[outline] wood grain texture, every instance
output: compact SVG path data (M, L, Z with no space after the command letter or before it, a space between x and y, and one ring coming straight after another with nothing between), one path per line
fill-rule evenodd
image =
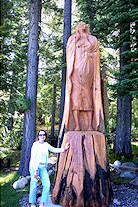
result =
M67 43L67 64L66 83L65 102L63 118L60 132L59 137L61 137L64 127L69 131L75 131L77 125L78 130L82 131L86 131L90 129L95 129L93 130L99 131L103 133L105 129L104 126L103 108L102 106L101 89L100 66L100 54L99 50L98 41L96 37L91 35L88 27L84 22L80 22L77 26L73 35L70 36ZM74 115L75 111L79 114Z
M53 203L59 204L65 207L97 207L108 206L108 205L112 199L112 191L110 183L110 176L109 169L107 163L106 147L105 138L104 134L96 131L70 131L65 133L62 146L63 148L68 141L70 144L70 149L60 155L58 170L55 186L53 192L52 199Z

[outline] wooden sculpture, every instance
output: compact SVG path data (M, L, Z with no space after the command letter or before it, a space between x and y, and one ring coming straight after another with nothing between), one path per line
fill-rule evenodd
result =
M67 82L66 86L65 107L62 124L61 131L62 132L63 127L70 131L73 130L92 130L92 129L104 132L104 122L102 104L101 94L100 65L100 56L97 38L91 35L88 27L85 23L81 22L77 26L75 32L69 39L67 45L67 71L66 82Z
M112 190L110 184L109 168L107 159L106 146L104 132L104 121L102 103L101 95L100 72L100 56L97 38L91 35L88 26L81 21L77 26L74 34L69 39L67 45L67 63L66 92L64 112L63 119L59 136L61 136L64 126L67 130L64 136L62 146L63 148L67 142L71 143L68 152L62 153L59 160L58 171L55 186L53 191L52 202L60 204L64 207L97 207L108 206L108 205L112 199Z

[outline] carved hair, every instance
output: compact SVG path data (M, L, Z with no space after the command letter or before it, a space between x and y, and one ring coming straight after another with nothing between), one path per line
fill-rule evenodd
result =
M87 36L91 34L89 28L84 22L80 22L76 27L75 31L76 37L76 43L80 38L80 28L84 25L85 25L85 29Z

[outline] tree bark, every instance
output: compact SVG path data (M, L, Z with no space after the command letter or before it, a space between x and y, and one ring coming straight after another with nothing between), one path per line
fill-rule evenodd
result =
M7 121L6 125L8 129L8 130L12 131L13 127L14 119L13 118L15 111L13 111L13 107L11 106L10 106L12 99L12 95L10 95L9 103L8 110L8 117L9 117ZM12 107L12 110L9 108ZM5 130L6 132L6 129Z
M12 131L14 122L14 115L15 111L12 101L14 95L13 90L13 86L10 91L10 95L8 109L8 119L6 125L6 126L8 129L8 130ZM12 70L12 86L13 84L13 78L15 74ZM6 127L5 130L6 132Z
M26 98L30 98L31 102L30 107L29 109L25 111L24 118L24 123L23 136L22 145L21 158L20 162L19 171L20 175L25 176L29 174L29 163L32 145L35 139L36 133L36 106L37 86L38 65L38 58L37 54L38 48L38 39L39 37L38 24L40 20L41 6L41 0L31 0L30 7L30 28L29 33L28 54L27 67L26 88Z
M52 196L52 200L55 204L59 204L64 207L100 207L98 206L104 207L108 206L112 199L112 190L110 182L110 175L108 163L107 159L105 138L104 134L97 131L68 131L64 136L62 147L65 147L66 142L69 142L70 147L65 153L60 153L60 157L58 167L58 171L55 185Z
M131 107L132 109L131 104L132 99L131 95L126 95L126 96L118 98L117 103L117 124L116 133L114 149L115 147L115 153L118 155L126 155L124 156L132 155L131 140ZM124 66L128 64L131 60L129 57L125 57L124 52L129 51L131 50L129 44L125 44L120 47L120 72L123 72L124 68ZM130 24L128 23L121 26L120 31L120 35L124 34L125 32L125 31L129 30L130 32ZM120 84L123 79L124 81L124 79L123 75L120 79ZM124 89L121 89L121 94L125 93ZM127 41L129 42L129 40L127 37ZM130 72L132 71L128 71L126 72ZM130 36L129 37L130 39Z
M55 116L56 102L56 86L54 83L53 90L53 104L52 113L52 117L51 130L51 138L54 138L54 132L55 120Z
M131 96L127 96L129 97L119 98L117 101L117 126L116 130L115 145L115 153L118 155L130 155L132 154L131 143L131 138L130 140L131 132Z
M63 61L66 62L66 47L69 36L70 38L71 32L71 12L72 0L65 0L64 3L64 22L63 39L63 43L64 47L63 52ZM63 68L62 71L62 76L61 93L60 109L59 130L60 132L60 129L62 121L64 109L65 95L66 78L66 68ZM58 146L60 146L62 142L62 140L58 140Z
M105 87L105 83L104 79L106 79L106 75L105 74L101 81L102 95L103 105L103 109L105 122L106 125L106 122L109 118L109 103L107 91L107 87Z

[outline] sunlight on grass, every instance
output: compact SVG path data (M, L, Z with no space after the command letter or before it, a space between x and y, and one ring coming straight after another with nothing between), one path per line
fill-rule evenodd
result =
M1 174L0 177L0 182L1 186L4 184L9 182L14 178L17 173L16 172L13 172L9 173L9 174L5 176L5 174Z

